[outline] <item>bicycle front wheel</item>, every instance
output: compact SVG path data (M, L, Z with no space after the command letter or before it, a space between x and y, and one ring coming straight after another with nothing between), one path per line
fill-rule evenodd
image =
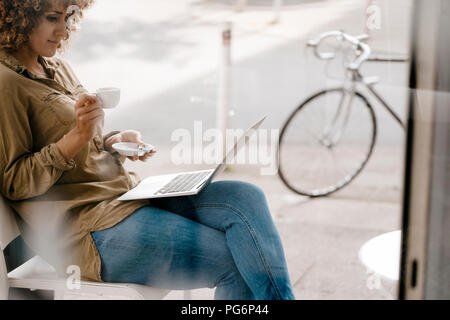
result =
M361 171L372 154L376 138L377 128L375 115L372 107L365 97L357 92L349 91L343 88L324 90L309 98L294 111L283 126L280 136L279 147L279 176L289 189L299 194L312 197L326 196L342 188L353 180Z

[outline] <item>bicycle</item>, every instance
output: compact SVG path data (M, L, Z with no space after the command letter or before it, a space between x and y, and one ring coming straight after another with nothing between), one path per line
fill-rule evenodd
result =
M295 109L285 122L281 130L279 141L278 174L283 182L289 189L298 194L311 197L319 197L326 196L339 190L350 183L363 169L372 154L375 145L377 133L377 120L372 106L367 98L356 86L362 85L369 91L405 130L406 126L389 105L373 87L379 81L371 77L363 77L359 70L362 64L366 62L407 62L410 58L402 56L395 57L391 56L372 55L371 47L364 42L368 39L369 35L352 36L340 31L332 31L321 34L315 39L307 41L307 48L312 48L316 57L322 60L331 60L335 58L335 52L320 52L319 46L326 39L332 37L339 42L349 44L356 58L352 62L345 65L346 72L349 76L349 85L345 84L341 87L322 90L308 98Z

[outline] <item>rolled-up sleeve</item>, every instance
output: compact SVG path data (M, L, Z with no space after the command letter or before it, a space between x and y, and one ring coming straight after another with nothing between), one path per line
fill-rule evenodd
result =
M56 144L51 144L42 148L39 152L32 152L33 148L33 140L32 131L29 124L29 117L27 111L27 107L15 92L9 92L4 89L0 91L0 173L1 193L7 198L13 201L18 201L28 199L42 195L55 184L65 171L72 170L76 166L73 161L67 162L64 158Z
M38 161L42 161L43 165L49 166L65 171L71 170L75 168L76 164L74 160L66 161L61 152L55 143L47 146L42 149L39 156L37 157Z

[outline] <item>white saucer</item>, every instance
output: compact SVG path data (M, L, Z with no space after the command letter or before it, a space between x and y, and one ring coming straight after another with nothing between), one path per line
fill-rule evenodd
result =
M116 143L112 145L112 148L117 151L120 155L127 156L138 156L140 157L146 154L156 148L152 145L146 143L144 147L140 147L138 143L121 142L123 143Z

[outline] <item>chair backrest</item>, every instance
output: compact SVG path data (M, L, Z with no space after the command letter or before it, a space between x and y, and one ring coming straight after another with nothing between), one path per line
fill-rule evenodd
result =
M5 258L3 251L12 241L20 235L20 232L15 219L13 211L9 207L6 203L3 197L0 194L0 300L8 298L8 280L6 263Z
M21 235L15 219L14 214L10 207L6 203L3 197L0 194L0 245L2 252L6 247L6 246L18 236Z

